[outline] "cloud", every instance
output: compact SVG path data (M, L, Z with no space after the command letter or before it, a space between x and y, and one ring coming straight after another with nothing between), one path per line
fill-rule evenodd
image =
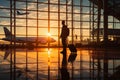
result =
M58 0L52 0L49 2L54 3L58 3Z
M10 25L10 22L3 20L5 21L0 21L0 25Z
M72 1L70 0L68 0L68 4L71 4Z
M43 19L43 20L39 20L39 27L46 27L47 29L48 25L48 19L47 21L48 17L48 12L44 12L44 11L48 11L48 4L39 4L39 11L38 16L39 14L39 19ZM37 12L33 10L36 10L37 6L36 3L28 3L28 10L32 10L27 12L31 13L28 15L28 18L32 18L37 19ZM55 22L51 20L50 23L50 27L58 27L58 23L57 21L58 17L58 13L50 13L50 19L56 19L56 22ZM22 26L26 26L26 19L16 19L16 25ZM36 27L37 25L37 20L32 20L28 19L28 27L31 26ZM24 9L26 8L26 4L21 2L19 3L17 3L17 8L20 9ZM58 5L50 5L50 11L58 11ZM66 14L64 13L60 13L60 18L61 20L65 20L66 18ZM66 6L61 6L60 9L61 12L66 12ZM9 26L10 22L7 20L2 20L4 21L0 22L0 24L8 24ZM5 15L9 15L9 13L10 15L9 10L2 10L3 14L5 13ZM22 15L20 16L16 15L17 18L26 18L26 15ZM75 15L74 14L74 18L77 20L79 20L79 14ZM80 12L79 8L75 8L74 11L74 12L78 13ZM58 0L52 0L49 2L54 3L58 3ZM69 5L68 10L68 12L71 12L71 8ZM68 17L69 20L71 20L71 14L69 14ZM44 3L48 3L48 0L44 0L42 2L44 1ZM66 2L65 0L61 0L61 3L64 3L62 2L66 3ZM71 0L68 0L68 4L71 4ZM88 16L83 16L84 18L89 19ZM69 21L70 24L67 25L71 27L71 22ZM21 27L24 29L25 29L25 27ZM0 6L0 7L4 7L5 6ZM56 35L59 33L54 34ZM45 18L47 20L44 20ZM41 31L40 28L39 31ZM32 0L35 1L37 0ZM25 12L24 10L23 12Z
M0 5L0 8L4 8L4 6Z

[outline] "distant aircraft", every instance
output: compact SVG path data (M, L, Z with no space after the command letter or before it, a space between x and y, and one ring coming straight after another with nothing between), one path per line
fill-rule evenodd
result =
M17 37L10 32L5 26L4 28L5 38L3 38L1 39L7 41L11 42L22 43L26 43L28 45L32 45L33 43L40 44L47 44L49 42L51 43L56 42L56 41L53 37L52 39L50 35L49 41L48 41L48 36L44 37Z
M23 15L30 14L28 12L22 13L24 12L17 11L17 15Z

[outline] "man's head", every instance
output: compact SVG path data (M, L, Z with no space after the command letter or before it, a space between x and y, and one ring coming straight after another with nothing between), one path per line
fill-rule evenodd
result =
M62 20L62 25L65 25L65 20Z

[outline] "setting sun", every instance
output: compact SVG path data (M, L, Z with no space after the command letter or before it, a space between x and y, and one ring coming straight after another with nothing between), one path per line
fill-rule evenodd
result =
M52 35L50 33L46 33L48 34L46 35L50 37Z

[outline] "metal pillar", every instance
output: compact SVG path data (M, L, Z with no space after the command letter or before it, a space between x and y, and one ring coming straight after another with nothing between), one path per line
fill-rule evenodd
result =
M16 43L15 38L16 40L15 35L16 37L16 0L14 0L13 4L14 6L13 10L14 8L14 34L15 36L13 37L14 45L13 50L14 48L13 52L14 56L12 57L14 58L13 63L14 66L13 67L14 71L13 69L14 73L14 75L13 80L16 80L16 48L15 50Z
M39 28L39 12L38 11L39 7L38 0L37 1L36 5L37 13L36 11L37 19L37 31L36 29L37 33L36 32L37 35L37 45L36 45L38 48L38 40ZM37 75L36 79L39 80L39 53L37 49L37 53L35 54L37 54L36 59L36 63L37 65L36 74Z
M97 29L98 29L97 32L97 42L99 42L100 41L99 36L100 25L101 15L101 9L100 9L102 4L101 1L102 0L98 0L98 16Z
M60 65L60 38L59 40L60 32L60 0L58 0L58 47L59 45L58 54L58 79L60 79L60 74L59 76L60 73L60 69L59 71Z
M71 19L72 23L72 31L71 29L72 33L72 45L74 41L74 21L73 23L74 19L73 15L74 16L73 12L74 10L73 9L74 5L73 7L74 3L73 5L73 0L71 0L71 3L72 7L71 5L72 9L71 13L72 21Z
M12 33L12 25L13 21L12 20L13 15L12 14L12 8L13 4L12 6L13 1L11 0L10 1L10 30ZM12 67L12 54L10 54L10 80L14 79L13 78ZM12 42L10 42L10 45L12 45ZM12 37L11 35L11 39L12 41ZM12 49L11 50L12 52Z
M103 5L104 3L104 41L105 47L106 49L108 38L108 32L107 34L108 28L108 0L104 0ZM104 57L104 80L108 80L108 63L107 54L107 50L105 50L104 55L105 59Z
M83 22L82 23L83 16L82 9L83 11L82 6L83 8L82 2L83 4L83 0L80 0L80 41L83 41L83 34L82 30Z
M50 0L48 0L48 33L50 33ZM50 80L50 65L48 64L48 80ZM50 50L50 44L49 39L50 41L50 37L48 35L48 51ZM50 62L50 61L49 54L50 56L49 52L48 53L48 63L51 63Z
M26 38L26 44L27 42L28 38L27 40L28 34L28 15L26 14L26 26L25 25L26 29L26 36L25 34ZM28 67L28 52L26 48L26 69L25 67L26 71L26 74L29 74L27 73ZM28 10L28 4L27 0L26 1L26 12L27 14ZM26 79L27 80L27 76Z
M68 25L68 0L66 0L66 25Z
M105 44L107 42L108 38L108 32L107 34L108 28L108 0L104 0L103 5L104 3L104 38Z
M92 4L92 39L94 42L95 38L94 39L95 35L94 33L95 27L94 28L95 24L94 22L96 21L94 20L95 12L94 14L95 9L94 8L95 6L96 5Z

